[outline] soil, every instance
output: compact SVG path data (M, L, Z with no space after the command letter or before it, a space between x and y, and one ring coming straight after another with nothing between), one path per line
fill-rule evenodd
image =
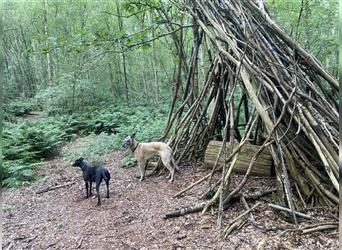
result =
M121 168L121 163L124 153L120 151L115 151L103 157L102 162L110 171L111 175L110 187L110 199L105 199L105 184L101 185L102 206L96 206L97 200L93 197L85 199L85 191L84 184L81 178L81 171L72 167L70 163L61 157L47 162L45 166L36 170L36 175L41 177L38 181L17 189L3 189L3 219L2 223L3 233L2 249L256 249L259 244L265 243L263 249L338 249L338 239L336 230L303 235L298 231L285 230L294 226L288 222L276 211L268 207L270 197L260 200L261 204L253 213L256 222L260 227L250 223L247 216L247 222L239 230L235 231L225 240L220 236L217 226L217 214L216 209L203 215L199 213L189 214L181 217L164 220L164 215L179 208L201 202L199 198L207 188L207 182L202 183L178 198L172 198L173 195L210 172L199 164L181 165L181 171L176 174L174 183L169 183L164 177L168 174L148 176L143 182L139 183L137 178L138 172L137 168ZM265 190L274 187L275 180L271 178L252 177L244 190ZM243 204L239 201L223 213L223 226L246 210ZM315 216L315 221L300 220L301 225L327 220L332 221L324 211L319 208L305 212ZM75 181L74 184L39 194L35 193L46 188L63 184ZM232 181L233 186L241 180L242 176L233 176ZM256 201L249 201L250 208Z

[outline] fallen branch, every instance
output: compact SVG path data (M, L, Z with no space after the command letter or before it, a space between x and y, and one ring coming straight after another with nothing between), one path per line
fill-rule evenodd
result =
M198 212L202 210L206 203L204 202L202 203L196 204L189 207L182 208L178 210L174 211L176 212L170 213L165 215L164 219L167 219L182 216L187 214L192 213Z
M82 244L83 240L83 236L82 236L79 241L76 247L76 248L80 248Z
M269 203L268 206L272 208L280 210L285 212L290 213L292 214L292 210L291 210L287 208L281 207L281 206ZM303 218L308 219L314 219L309 215L305 214L295 211L294 212L295 214Z
M300 231L304 234L316 231L321 231L329 229L334 229L338 227L338 222L324 222L326 223L313 224L305 226L303 226L299 228L288 228L281 232L282 233L277 234L277 236L280 236L288 232L293 232Z
M256 250L264 250L267 243L269 239L267 235L266 237L265 237L259 242L257 247Z
M260 198L264 196L272 193L277 191L277 188L272 188L274 189L271 189L263 191L257 191L249 194L245 194L244 197L246 199L253 199L255 200Z
M11 250L14 244L13 243L12 241L6 249L7 250Z
M40 190L37 191L36 194L39 194L54 190L68 186L72 185L76 183L76 181L71 181L73 182L69 182L64 184L51 187L50 187Z
M236 222L229 226L229 228L226 228L228 229L224 231L224 237L222 238L226 239L228 235L229 236L232 233L234 229L238 228L242 225L246 223L246 220L243 220L241 219L237 221Z
M200 212L204 207L206 203L204 202L183 208L181 208L173 212L165 215L164 219L178 217L191 213ZM264 191L257 191L253 193L249 194L245 194L244 197L246 199L253 199L255 200L260 198L261 197L269 194L276 191L276 188ZM227 210L230 207L241 199L242 195L240 194L235 196L234 196L228 203L223 206L223 211ZM255 206L248 210L249 211L254 210ZM261 204L259 203L258 207ZM205 177L209 178L206 176L205 176Z
M195 182L190 185L173 196L173 198L175 198L179 196L189 190L195 186L199 184L208 178L213 174L211 173L207 175Z
M323 231L331 229L337 229L338 227L338 225L334 224L336 225L323 225L308 229L304 230L303 229L303 234L307 234L313 232L319 231Z
M238 220L244 216L252 211L256 208L262 204L258 202L259 203L257 203L251 208L240 215L231 221L229 223L226 229L224 230L226 231L229 225L230 225Z
M240 219L244 216L249 213L260 205L262 204L260 203L258 203L254 205L254 206L243 213L228 223L227 227L223 230L224 238L225 238L236 228L245 223L247 221Z
M246 209L249 210L250 208L244 196L241 196L241 200L243 203ZM249 215L251 221L255 222L255 219L251 211Z

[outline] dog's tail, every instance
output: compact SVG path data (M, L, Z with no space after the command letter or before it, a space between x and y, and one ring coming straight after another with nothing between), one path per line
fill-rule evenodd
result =
M110 175L109 171L106 171L102 173L103 178L107 183L110 179Z

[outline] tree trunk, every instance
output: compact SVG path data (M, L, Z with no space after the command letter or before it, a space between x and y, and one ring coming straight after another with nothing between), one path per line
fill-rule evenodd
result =
M153 58L152 63L154 76L154 80L156 88L156 103L159 104L159 94L160 96L159 89L158 71L157 65L157 61L156 50L155 42L153 39L152 44L152 56ZM151 25L153 22L153 15L154 14L150 13L150 17ZM152 37L154 37L155 36L154 31L154 29L152 29Z
M114 76L113 78L112 64L110 61L108 64L109 77L110 81L110 89L112 93L113 97L114 96L116 91L115 91Z
M52 68L50 55L49 48L46 53L47 71L47 75L48 85L49 87L52 86ZM44 10L43 14L44 18L44 33L46 37L46 42L45 44L47 48L49 46L47 38L48 36L48 26L47 9L47 0L44 0Z
M128 84L128 80L126 66L126 55L124 51L122 51L122 59L123 69L124 76L125 92L126 102L128 105L129 101L129 95ZM118 2L116 2L117 11L118 21L119 31L123 31L123 22L120 9ZM122 45L120 47L121 51L122 50L124 49Z

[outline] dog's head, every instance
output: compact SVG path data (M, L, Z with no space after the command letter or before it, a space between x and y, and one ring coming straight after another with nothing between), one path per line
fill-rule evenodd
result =
M133 144L135 136L135 133L131 134L133 135L129 135L124 138L122 147L126 149L130 146L129 145Z
M82 158L77 159L72 165L74 167L81 167L82 163L84 159L85 158L80 157Z

